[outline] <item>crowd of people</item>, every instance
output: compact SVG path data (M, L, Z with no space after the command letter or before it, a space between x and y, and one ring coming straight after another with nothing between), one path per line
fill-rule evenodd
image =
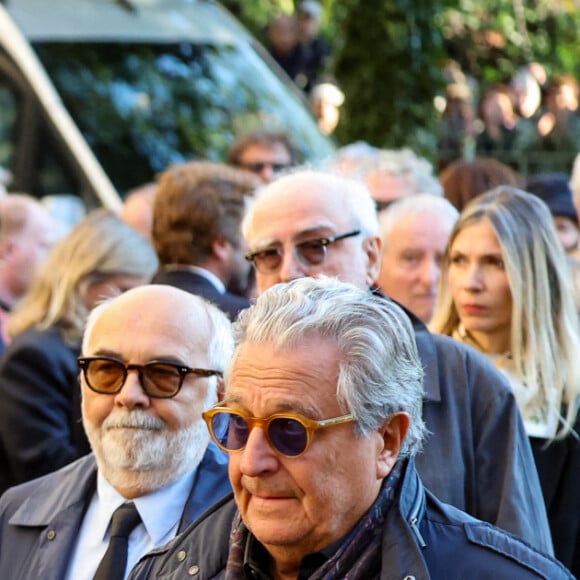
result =
M131 191L119 216L106 209L93 210L67 233L40 202L19 193L0 198L0 321L4 345L0 365L0 578L125 579L192 576L203 578L520 578L569 578L580 574L580 418L579 250L580 156L573 174L545 173L525 177L501 162L481 157L439 169L410 150L380 150L363 143L349 145L319 167L307 166L287 134L278 131L258 130L238 136L223 162L193 161L170 166L153 181Z
M273 58L307 98L312 112L318 121L320 129L324 134L331 135L335 130L340 120L340 109L344 102L345 96L338 83L332 74L333 62L333 53L331 44L321 32L323 13L323 7L319 0L300 0L294 14L282 13L272 18L267 27L266 34L266 47Z
M567 170L580 146L580 85L577 79L569 75L554 75L550 77L543 66L534 62L519 68L507 82L486 84L464 74L456 63L450 61L445 70L447 82L445 93L440 99L439 108L441 112L439 151L439 161L440 169L455 160L477 156L498 159L523 173L529 173L551 170Z
M531 62L516 69L512 76L504 81L486 82L464 72L457 61L449 60L443 70L444 90L434 98L433 114L439 119L437 151L439 171L454 161L479 157L498 159L521 173L527 174L544 171L567 171L580 146L580 83L574 76L566 74L549 74L544 66L537 62ZM319 0L305 0L298 3L295 13L282 13L272 18L266 29L266 47L274 59L294 82L305 94L324 134L333 134L340 121L340 109L347 98L333 74L333 47L321 31L323 16L323 7Z

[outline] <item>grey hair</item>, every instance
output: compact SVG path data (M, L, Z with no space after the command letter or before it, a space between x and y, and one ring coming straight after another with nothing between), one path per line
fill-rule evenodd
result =
M335 341L340 353L337 399L340 405L354 416L359 434L365 437L377 429L394 413L405 412L410 415L410 426L401 450L401 456L413 456L420 450L426 431L422 416L423 372L411 324L404 312L393 302L335 279L326 277L316 278L307 277L274 286L260 296L253 307L241 313L233 328L237 349L230 369L235 363L237 352L243 343L272 343L276 348L291 350L298 347L306 335Z
M271 183L257 190L247 209L242 225L243 236L247 238L251 231L255 210L262 200L278 195L282 191L294 190L299 191L303 188L316 186L332 193L336 201L343 209L345 214L351 218L353 227L361 230L364 236L379 235L379 227L375 204L369 190L362 180L346 177L330 171L314 170L300 168L295 171L285 175Z
M394 175L411 175L414 181L415 187L414 193L428 193L441 196L443 195L443 189L438 179L434 174L432 165L427 159L417 156L411 149L405 148L396 150L384 150L361 163L358 172L358 176L365 180L372 173L386 173Z
M445 222L449 225L450 231L459 217L459 212L447 199L427 193L422 193L398 199L380 213L379 218L383 243L383 253L388 243L390 235L395 225L404 217L410 215L422 215L427 214L437 220Z

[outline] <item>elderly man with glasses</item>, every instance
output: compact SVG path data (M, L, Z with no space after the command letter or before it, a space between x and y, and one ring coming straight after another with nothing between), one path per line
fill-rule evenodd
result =
M231 489L227 476L227 455L212 443L201 414L217 402L224 370L231 356L233 345L230 324L225 314L201 298L169 286L141 286L97 307L89 316L80 359L83 422L93 453L52 474L8 490L0 500L0 578L25 580L33 578L123 580L136 561L146 552L170 540Z
M235 493L204 515L172 543L144 557L132 572L130 579L160 578L295 579L347 578L351 580L394 578L449 580L471 578L563 579L573 577L562 565L514 537L437 500L424 489L413 462L427 432L421 417L423 374L410 320L398 306L352 285L326 278L294 280L285 287L278 285L264 293L251 308L241 314L235 326L236 351L226 374L227 387L224 402L203 414L216 442L230 454L229 476ZM220 418L229 421L228 437L222 441L219 435Z
M413 327L420 358L425 371L423 399L423 418L431 434L416 459L418 470L427 488L442 500L478 518L515 534L546 553L554 552L537 472L527 436L514 398L504 377L477 352L445 337L432 334L418 318L407 311ZM299 171L283 177L264 188L255 200L243 223L243 230L250 249L247 257L255 265L257 290L260 294L277 284L284 284L303 277L332 276L366 290L381 294L376 288L381 264L381 238L375 205L367 188L361 182L321 171Z

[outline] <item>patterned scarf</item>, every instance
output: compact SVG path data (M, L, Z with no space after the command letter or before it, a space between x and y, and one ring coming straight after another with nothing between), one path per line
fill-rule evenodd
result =
M345 541L330 559L325 562L315 573L310 576L310 580L333 580L337 579L356 580L367 580L379 577L381 565L381 545L386 515L393 502L398 483L401 477L403 462L398 461L384 482L381 490L376 500L367 513L361 519ZM238 511L233 521L230 539L230 546L226 571L226 580L243 580L244 553L250 533L242 521Z

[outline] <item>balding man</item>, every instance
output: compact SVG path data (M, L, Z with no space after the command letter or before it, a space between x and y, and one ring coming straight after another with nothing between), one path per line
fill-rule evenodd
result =
M229 490L226 455L213 444L200 414L217 402L223 371L230 358L233 345L228 317L203 299L169 286L150 285L137 288L97 307L89 317L80 358L83 422L93 453L56 472L6 491L0 501L0 578L31 579L41 576L62 579L123 579L135 562L146 552L170 540ZM111 560L111 553L119 557L117 536L125 526L126 545L120 559Z
M419 353L425 373L423 410L425 422L431 434L422 453L417 456L418 469L427 487L443 500L475 516L516 534L544 552L553 553L550 534L537 473L528 440L513 396L504 378L475 351L445 337L431 334L420 320L408 312L413 324ZM243 223L243 230L250 248L247 258L255 265L257 286L259 294L278 283L284 283L300 277L324 275L333 276L362 288L371 288L376 285L381 265L381 242L375 206L367 188L359 182L323 172L303 171L279 179L263 189Z
M410 310L424 322L428 324L433 314L438 292L441 265L450 233L459 215L457 209L445 198L429 194L416 194L398 200L381 212L379 216L382 244L381 272L377 281L380 288L389 296Z
M27 291L38 268L45 258L49 250L63 233L60 224L53 218L48 209L33 197L23 194L8 194L0 199L0 352L10 339L5 333L5 321L11 309Z

